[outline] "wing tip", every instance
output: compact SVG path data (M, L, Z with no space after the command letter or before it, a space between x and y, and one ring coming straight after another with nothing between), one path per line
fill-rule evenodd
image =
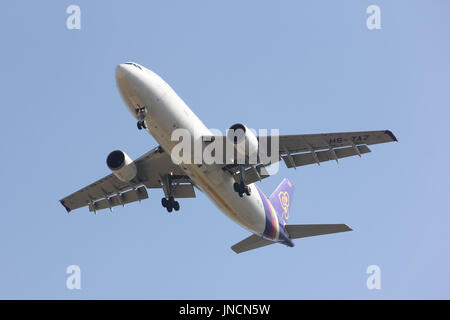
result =
M71 211L71 209L67 206L65 204L64 200L60 200L61 205L65 208L68 213L72 212Z
M384 133L388 135L393 141L398 142L398 140L394 134L393 134L391 130L385 130L385 132Z
M238 249L237 244L234 245L230 247L232 251L236 253L237 254L239 254L243 252L244 251L239 250L239 247Z

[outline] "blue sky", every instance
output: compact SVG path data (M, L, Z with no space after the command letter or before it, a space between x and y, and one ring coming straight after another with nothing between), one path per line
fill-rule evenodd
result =
M0 298L57 298L242 299L274 299L335 298L339 299L450 298L449 176L447 139L450 104L450 26L448 1L124 1L120 3L103 1L10 1L3 3L0 23L2 68L0 82L2 101L0 133L2 138L0 241ZM195 199L181 200L182 212L170 215L160 206L161 191L150 191L148 200L94 216L83 208L68 215L57 200L109 173L104 161L110 151L120 148L135 158L157 145L153 137L138 131L115 86L114 66L127 60L138 62L161 75L209 127L223 130L240 121L253 128L279 128L283 134L392 129L400 142L374 146L370 155L291 170L284 169L259 185L268 195L285 176L296 185L290 223L347 223L355 230L349 233L297 240L295 249L276 245L237 256L229 247L249 234L227 218L200 192ZM66 267L75 264L81 267L82 290L66 290ZM81 7L81 30L66 29L66 8L72 3ZM373 3L381 7L381 30L366 29L366 8ZM366 268L374 263L381 268L382 290L368 290Z

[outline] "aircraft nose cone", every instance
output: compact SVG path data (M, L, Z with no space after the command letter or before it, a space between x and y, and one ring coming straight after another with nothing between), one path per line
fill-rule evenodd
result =
M124 64L119 64L116 68L116 77L117 79L121 79L126 76L127 72L128 74L127 66Z

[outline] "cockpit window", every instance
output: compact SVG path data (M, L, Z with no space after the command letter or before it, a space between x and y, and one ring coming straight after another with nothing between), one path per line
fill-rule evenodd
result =
M131 62L126 62L125 64L131 65L140 69L141 71L142 69L138 64Z

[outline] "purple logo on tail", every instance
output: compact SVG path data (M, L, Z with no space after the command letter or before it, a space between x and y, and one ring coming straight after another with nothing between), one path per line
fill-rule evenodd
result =
M281 224L284 226L289 218L291 201L292 201L292 197L294 189L295 189L291 182L286 178L285 178L270 196L269 199L277 213L278 218Z
M288 220L289 216L289 210L288 212L289 206L289 194L286 192L281 191L278 195L279 197L280 203L283 210L283 215L285 220Z

